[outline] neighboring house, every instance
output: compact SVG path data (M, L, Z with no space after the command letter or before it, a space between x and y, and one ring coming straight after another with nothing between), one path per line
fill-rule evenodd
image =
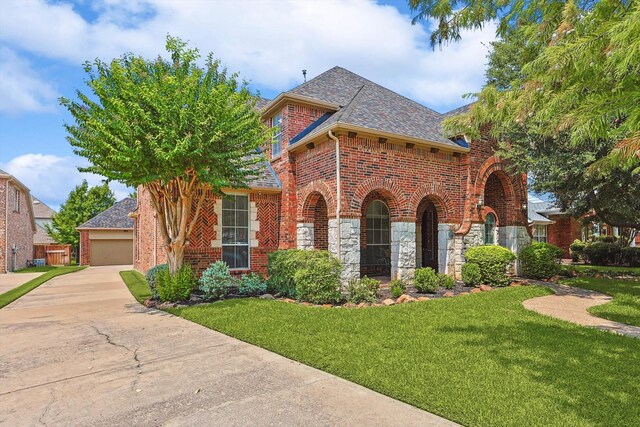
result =
M96 266L107 265L131 265L133 261L133 239L134 221L129 217L130 213L136 209L136 200L131 198L125 198L78 227L77 228L80 234L80 264Z
M36 232L34 236L34 244L55 244L54 239L49 236L45 228L45 225L52 225L52 219L56 212L51 208L35 197L31 196L33 207L34 217L36 225Z
M266 123L277 129L272 144L264 150L268 162L262 170L261 179L252 183L250 190L226 190L228 197L218 198L209 193L185 253L185 260L199 270L221 258L236 272L254 271L265 273L268 253L280 248L327 249L342 259L345 268L344 279L370 275L387 275L393 278L412 278L416 267L431 267L459 278L466 248L482 244L499 244L515 251L530 242L526 213L526 176L512 174L505 163L495 156L496 142L489 139L468 140L462 135L445 135L440 125L445 117L464 111L464 107L443 115L342 68L336 67L270 101L261 101L261 112ZM139 187L134 265L141 272L166 260L149 195Z
M563 212L552 203L543 200L529 193L528 214L529 224L531 228L531 232L534 241L545 242L560 247L563 251L563 258L570 258L569 247L574 240L582 238L582 227L579 221L568 214Z
M33 240L36 229L29 189L12 175L0 170L0 274L27 267L27 261L33 259Z

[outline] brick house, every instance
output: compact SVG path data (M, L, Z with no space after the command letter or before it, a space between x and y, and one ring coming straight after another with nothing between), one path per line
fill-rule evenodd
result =
M26 267L27 261L33 258L33 241L36 228L29 189L12 175L0 170L0 273L17 270Z
M48 235L45 226L47 225L52 225L53 221L52 219L56 212L51 208L32 195L32 202L33 206L34 218L36 225L36 232L34 236L34 244L39 245L52 244L56 243L52 237Z
M247 191L228 191L231 197L222 199L208 198L186 252L186 260L199 269L220 258L239 271L266 272L266 254L279 248L328 249L343 261L346 279L368 274L411 279L416 267L429 266L459 278L466 248L486 243L503 245L516 252L530 241L526 212L526 176L509 173L506 164L493 154L497 143L488 139L467 141L463 135L447 137L440 124L448 116L461 112L464 108L441 114L340 67L334 67L311 80L259 105L265 122L278 129L273 141L264 151L268 161L259 180ZM148 195L139 190L139 204L136 212L134 265L142 271L165 260Z

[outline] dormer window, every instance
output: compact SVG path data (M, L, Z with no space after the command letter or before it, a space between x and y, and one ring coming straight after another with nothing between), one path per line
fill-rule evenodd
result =
M274 158L280 156L282 149L282 115L279 113L271 118L271 127L276 128L273 135L272 144L271 157Z

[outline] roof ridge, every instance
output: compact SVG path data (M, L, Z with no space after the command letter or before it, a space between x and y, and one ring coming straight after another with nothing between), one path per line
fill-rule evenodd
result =
M356 92L354 95L344 108L339 111L336 117L336 122L340 122L343 117L347 121L355 108L356 104L355 102L358 97L362 91L368 84L363 84Z

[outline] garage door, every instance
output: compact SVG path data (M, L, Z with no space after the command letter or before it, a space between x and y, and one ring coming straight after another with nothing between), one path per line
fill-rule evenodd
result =
M129 265L133 263L133 239L113 239L115 240L92 239L90 242L90 263L92 266L111 265Z

